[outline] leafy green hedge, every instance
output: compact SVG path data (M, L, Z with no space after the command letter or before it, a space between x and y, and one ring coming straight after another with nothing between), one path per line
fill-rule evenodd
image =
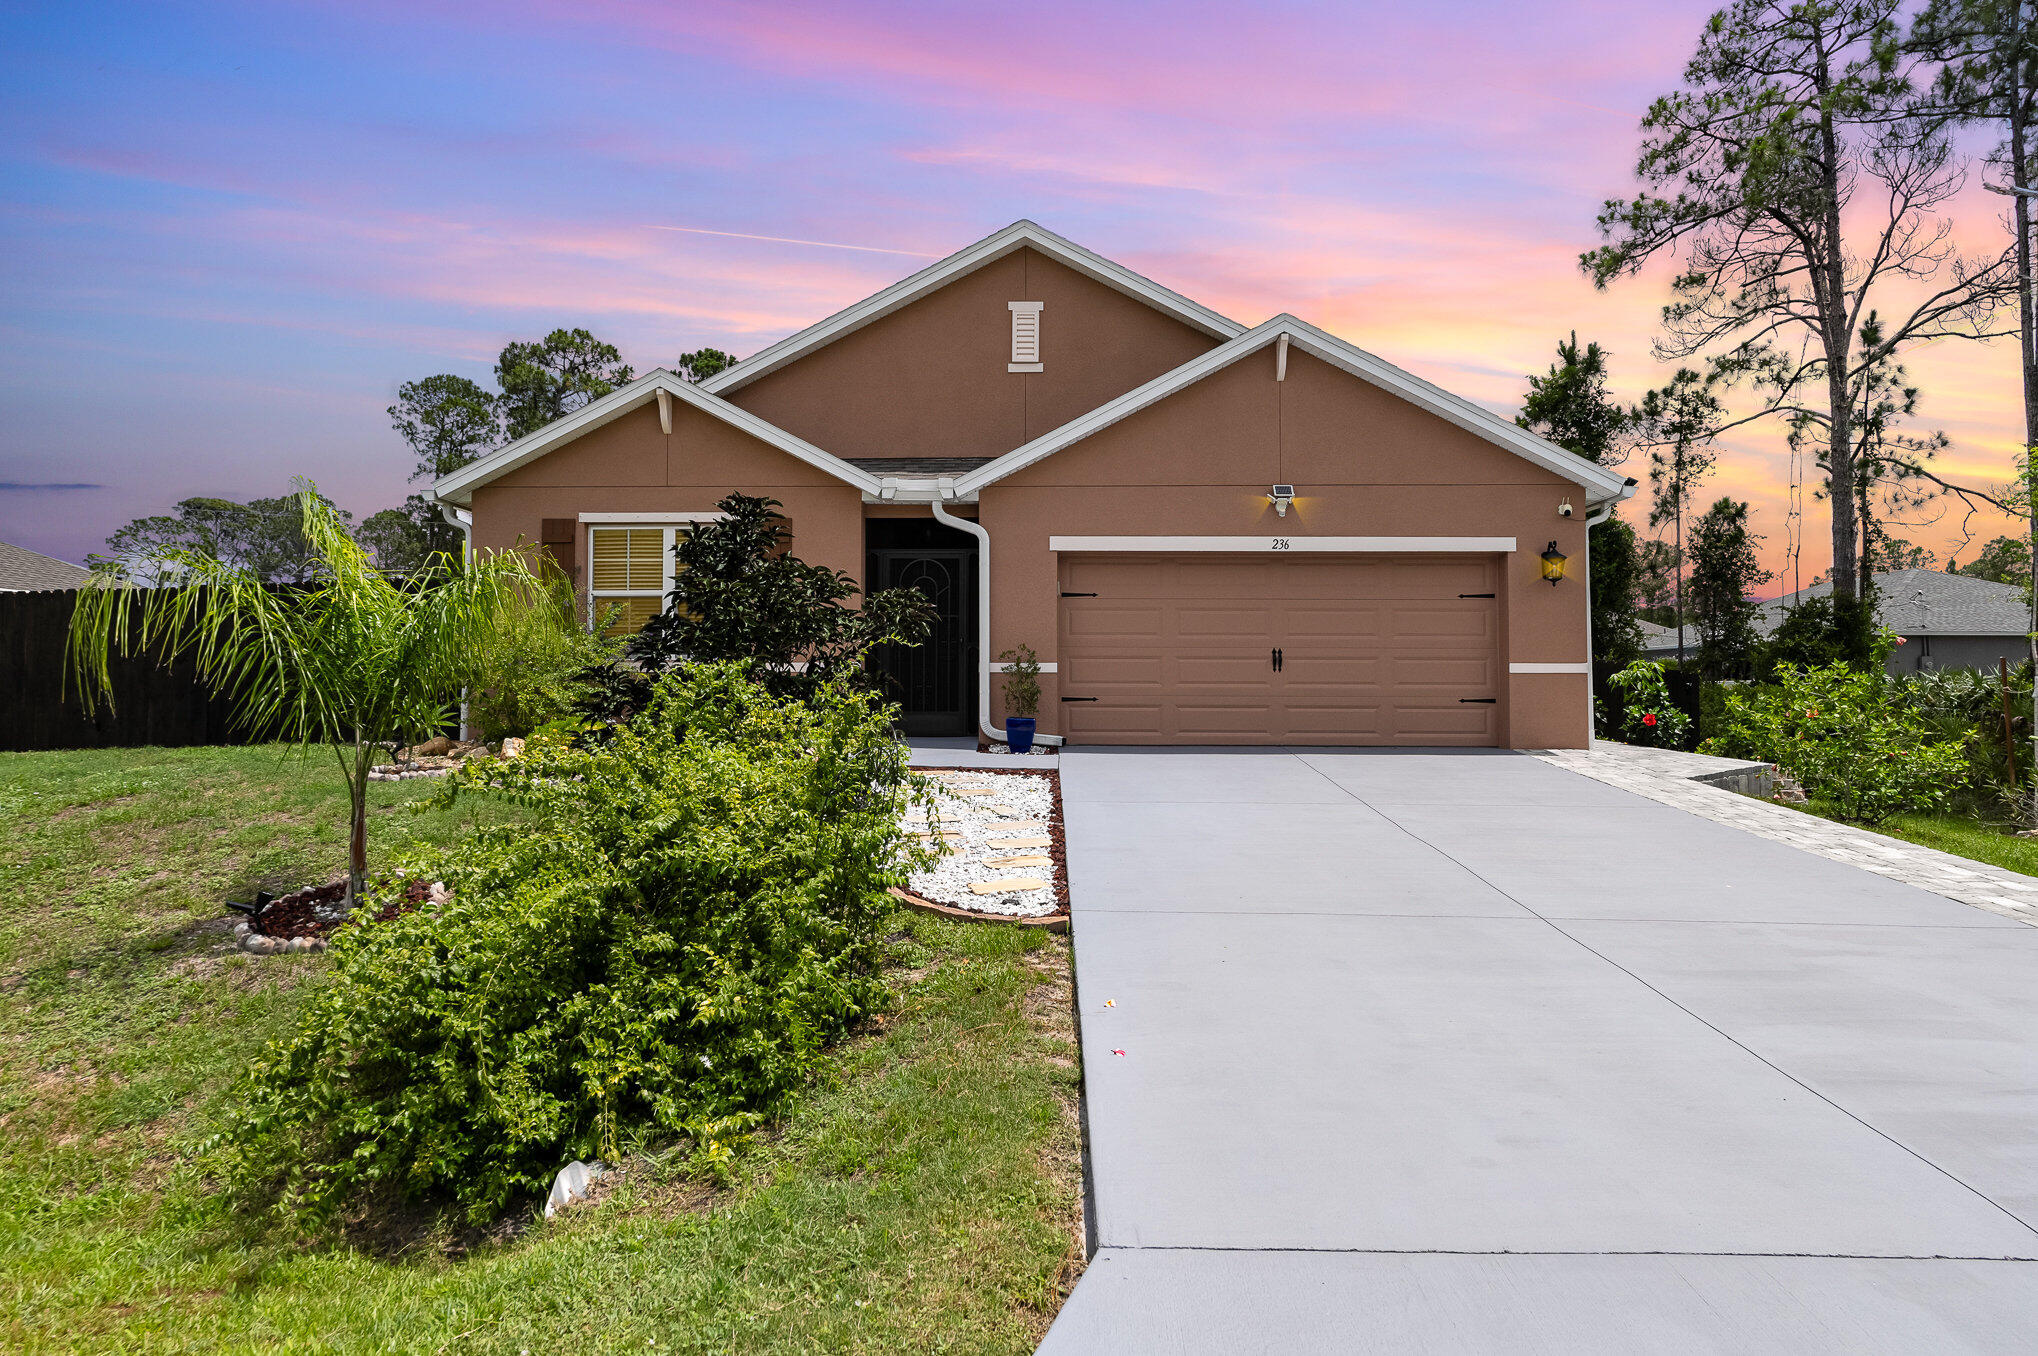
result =
M1701 752L1773 762L1798 780L1810 797L1830 803L1842 818L1875 824L1900 811L1942 809L1968 772L1967 735L1943 739L1924 715L1907 701L1902 685L1878 670L1864 673L1837 662L1820 668L1778 665L1774 683L1742 687L1725 694L1721 725L1701 744Z
M444 907L340 932L331 979L310 1002L297 1031L272 1045L243 1082L229 1127L213 1146L230 1187L245 1197L274 1200L313 1225L350 1199L381 1187L454 1198L479 1220L544 1187L566 1159L605 1156L643 1138L687 1136L705 1153L755 1125L810 1073L827 1043L888 998L877 971L892 886L908 869L899 813L915 792L883 706L836 683L807 703L772 698L738 664L698 665L661 680L649 709L600 748L575 750L547 740L524 759L463 768L444 794L501 795L537 809L537 824L486 829L444 856L405 864L451 887Z

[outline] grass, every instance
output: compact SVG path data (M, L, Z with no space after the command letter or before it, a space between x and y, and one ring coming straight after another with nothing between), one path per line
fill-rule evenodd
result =
M310 1246L246 1229L211 1192L194 1148L215 1121L232 1078L264 1040L281 1030L329 963L324 956L247 957L233 950L219 900L332 878L344 862L344 788L329 761L289 762L271 748L0 754L0 1224L0 1348L18 1350L274 1351L1026 1351L1037 1342L1080 1266L1078 1076L1063 939L902 913L892 975L898 1010L835 1052L828 1074L718 1182L689 1177L678 1161L629 1160L598 1202L547 1222L524 1210L486 1238L465 1237L427 1210L387 1211ZM464 799L454 811L407 812L429 787L399 782L371 787L371 853L410 839L446 841L502 810Z

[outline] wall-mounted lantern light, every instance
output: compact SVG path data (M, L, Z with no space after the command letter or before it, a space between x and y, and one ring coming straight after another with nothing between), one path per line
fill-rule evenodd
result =
M1555 585L1565 577L1565 570L1568 557L1558 550L1557 543L1553 540L1540 556L1541 564L1541 578Z
M1273 484L1268 499L1278 516L1285 518L1289 507L1295 496L1295 487L1291 484Z

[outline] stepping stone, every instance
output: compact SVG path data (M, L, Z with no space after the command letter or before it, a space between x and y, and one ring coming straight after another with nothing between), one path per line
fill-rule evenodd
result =
M969 889L979 895L1042 889L1047 887L1047 882L1033 877L1009 877L971 883Z
M997 794L992 788L968 787L949 787L945 789L951 794L959 796L985 796Z
M959 830L923 831L918 832L916 836L924 841L929 840L939 839L945 842L952 842L960 839L964 836Z
M1038 834L1044 832L1043 826L1035 821L1006 821L985 826L987 832L997 834Z
M1052 858L1046 855L1036 854L1020 854L994 857L985 859L983 864L989 867L1004 869L1031 867L1047 867L1052 865Z
M992 839L987 842L988 847L1001 849L1043 848L1051 846L1051 839L1045 836Z
M1025 813L1018 808L989 802L982 802L976 807L984 813L1011 816L1017 816Z

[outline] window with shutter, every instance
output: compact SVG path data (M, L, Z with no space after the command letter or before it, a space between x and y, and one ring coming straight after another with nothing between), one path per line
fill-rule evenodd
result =
M1042 302L1010 302L1012 330L1011 359L1008 365L1008 372L1039 372L1043 370L1040 345L1040 329Z
M633 634L663 609L665 596L672 584L674 529L657 527L618 527L598 526L589 528L590 583L589 594L595 619L605 621L606 634Z

